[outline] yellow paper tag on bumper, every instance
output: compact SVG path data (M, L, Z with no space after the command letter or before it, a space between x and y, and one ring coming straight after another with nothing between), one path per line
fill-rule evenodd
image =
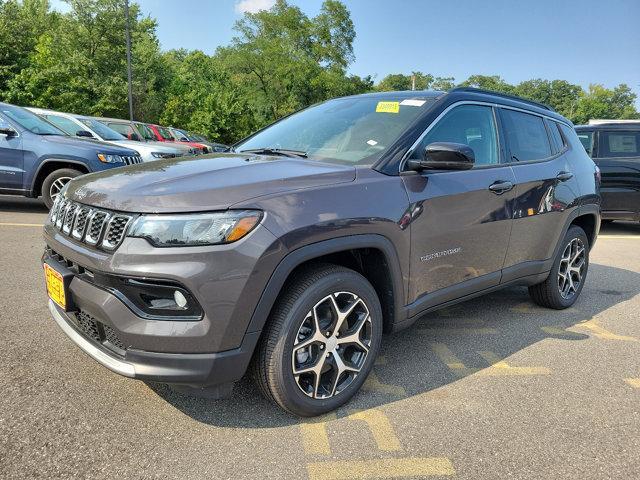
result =
M399 113L400 107L400 102L379 101L376 107L376 113Z

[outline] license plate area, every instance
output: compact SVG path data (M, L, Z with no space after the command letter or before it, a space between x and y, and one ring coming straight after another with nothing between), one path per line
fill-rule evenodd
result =
M69 287L74 275L71 271L65 269L58 265L52 264L54 262L45 261L43 264L46 288L48 296L52 300L67 313L76 309L70 293Z

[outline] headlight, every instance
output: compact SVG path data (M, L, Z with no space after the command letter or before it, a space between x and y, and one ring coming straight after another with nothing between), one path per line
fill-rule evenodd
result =
M175 153L165 152L151 152L151 155L155 158L175 158L176 156L176 154Z
M124 161L120 155L114 155L98 153L97 156L100 161L104 163L124 163Z
M262 213L258 211L245 210L198 214L161 215L142 215L135 221L130 230L128 236L144 238L156 247L189 246L224 244L236 241L247 235L260 221Z

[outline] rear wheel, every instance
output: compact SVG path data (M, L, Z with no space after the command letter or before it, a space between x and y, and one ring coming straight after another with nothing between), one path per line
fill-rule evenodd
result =
M588 270L589 262L589 242L583 229L573 224L569 229L563 241L562 246L555 260L548 278L543 282L529 287L529 292L533 300L541 306L556 309L562 309L570 307L577 299L584 285Z
M59 194L63 187L72 179L83 174L81 172L74 169L63 168L63 169L56 170L49 174L44 180L42 186L42 197L47 208L51 208L55 199Z
M335 265L320 265L298 274L289 282L271 314L252 366L252 376L266 397L289 412L302 416L314 416L333 410L345 403L357 392L369 373L379 349L382 333L382 310L375 290L363 276L352 270Z

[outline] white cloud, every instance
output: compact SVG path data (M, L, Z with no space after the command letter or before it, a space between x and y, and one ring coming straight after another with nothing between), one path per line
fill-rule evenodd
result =
M235 9L236 13L240 14L249 13L255 13L261 10L268 10L275 4L275 0L241 0L235 3Z

